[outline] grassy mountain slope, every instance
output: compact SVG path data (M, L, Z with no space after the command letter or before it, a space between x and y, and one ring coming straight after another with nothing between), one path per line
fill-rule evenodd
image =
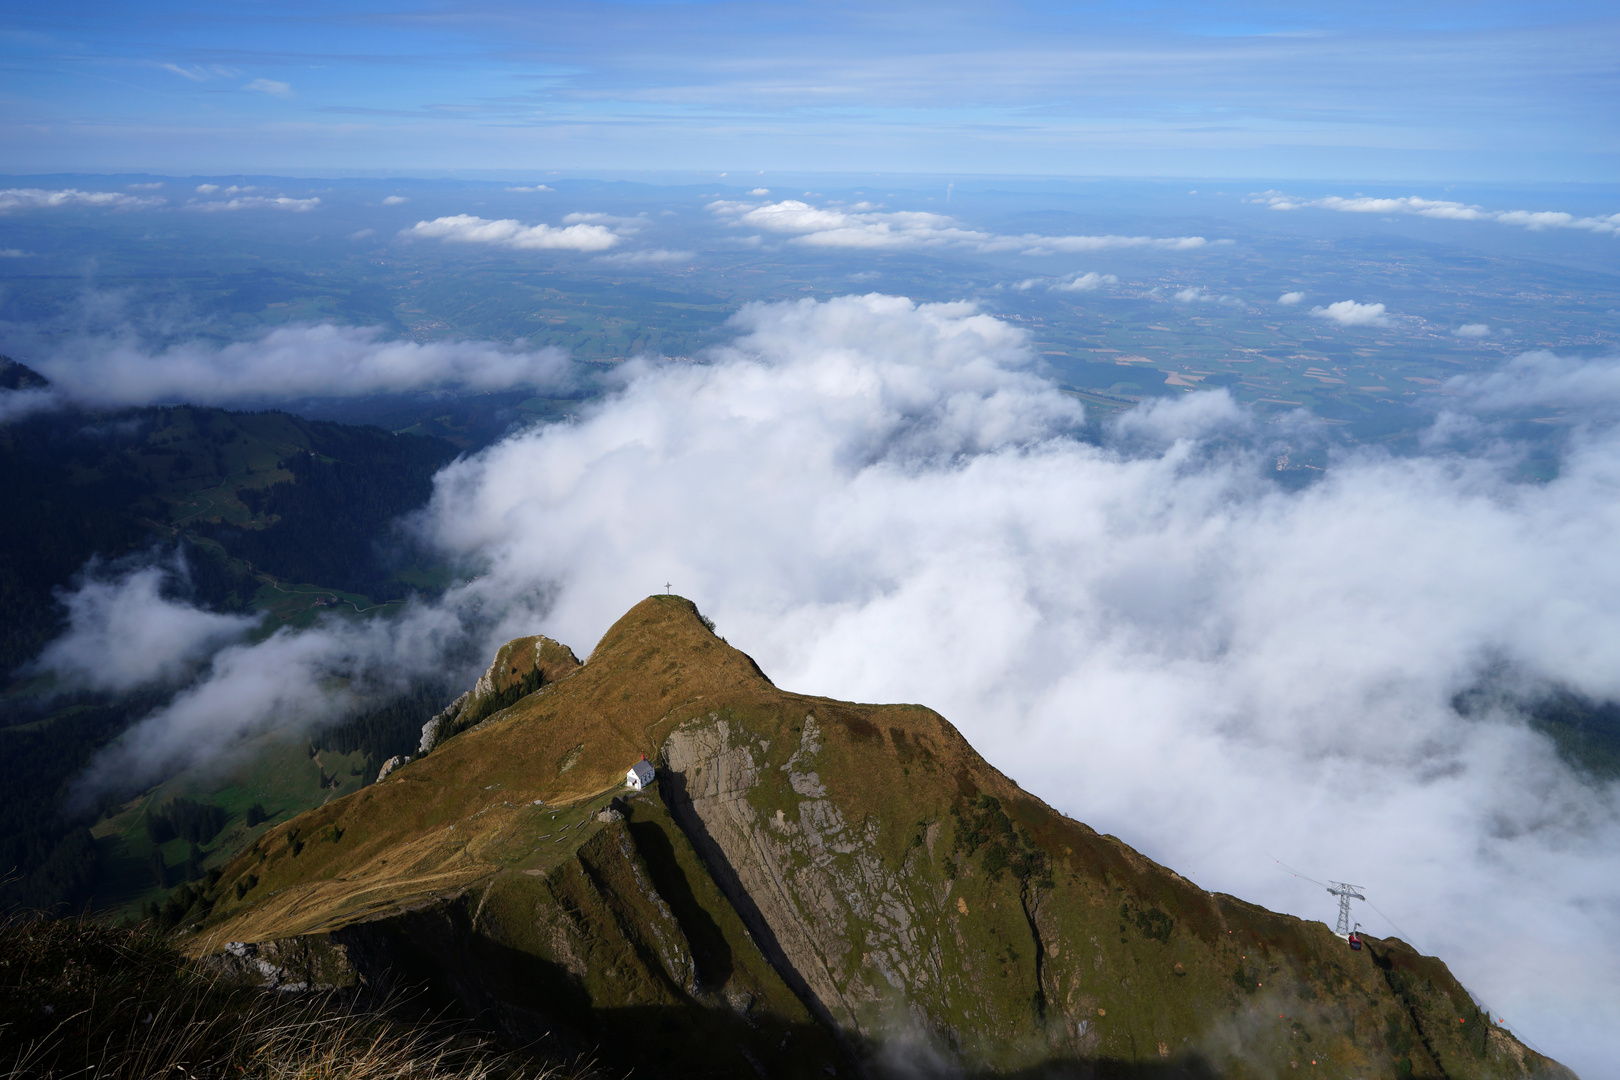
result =
M1300 1067L1328 1076L1569 1076L1489 1023L1441 963L1391 939L1354 954L1326 928L1204 890L1029 796L983 760L942 716L917 705L858 705L779 691L745 655L713 636L689 601L658 595L639 604L606 634L588 662L446 741L381 782L268 831L223 870L189 948L212 954L228 941L316 940L377 987L419 983L518 1040L548 1039L663 1075L822 1075L909 1066L995 1073L1056 1070L1081 1075L1270 1077ZM657 788L625 798L623 771L643 754L661 765Z

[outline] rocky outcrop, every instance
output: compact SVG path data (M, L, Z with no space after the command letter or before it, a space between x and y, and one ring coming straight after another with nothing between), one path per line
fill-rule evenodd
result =
M425 723L421 731L418 756L428 754L440 741L441 733L450 730L455 721L467 708L473 699L473 691L468 691L459 696L448 706Z
M751 801L763 779L757 744L750 746L728 722L715 716L675 731L662 751L670 777L669 797L677 819L686 827L759 938L793 982L801 986L816 1012L853 1037L867 1037L884 1021L880 1007L885 998L908 990L916 965L924 983L931 957L912 934L916 914L899 875L887 868L871 842L880 826L869 819L860 830L851 827L815 772L821 733L814 714L806 713L798 748L779 769L797 800L791 817L783 808L767 815Z
M423 725L417 756L426 755L445 740L473 727L532 693L572 673L581 666L569 648L547 637L537 636L513 639L499 650L490 666L472 687Z
M259 943L230 942L218 953L206 956L198 962L203 971L229 980L244 982L287 993L354 990L361 986L362 979L343 946L321 938L303 936Z

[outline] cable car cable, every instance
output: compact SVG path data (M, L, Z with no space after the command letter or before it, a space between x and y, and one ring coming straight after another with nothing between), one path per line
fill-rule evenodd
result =
M1276 863L1294 876L1323 887L1327 887L1326 883L1316 880L1273 857L1274 862Z

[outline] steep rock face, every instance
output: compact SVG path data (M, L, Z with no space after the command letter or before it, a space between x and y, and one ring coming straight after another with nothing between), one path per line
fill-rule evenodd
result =
M919 1045L973 1070L1008 1071L1073 1061L1167 1061L1231 1076L1275 1075L1304 1061L1329 1075L1517 1076L1557 1067L1522 1056L1509 1036L1492 1027L1441 963L1390 940L1354 954L1326 928L1201 890L1115 841L1050 811L988 768L944 770L933 747L954 735L943 720L921 709L860 710L825 701L804 712L711 713L675 729L664 743L665 789L674 812L757 939L819 1018L860 1046Z
M270 831L226 870L212 922L195 940L195 952L306 935L339 945L369 986L414 985L521 1042L540 1039L657 1075L827 1075L907 1066L983 1074L1055 1069L1086 1075L1272 1076L1303 1067L1327 1076L1521 1077L1569 1075L1488 1023L1441 963L1390 940L1354 954L1326 928L1202 890L1123 845L1051 810L984 762L945 719L923 707L857 705L779 691L747 657L716 639L686 600L653 596L612 627L585 665L510 703L373 786ZM528 638L503 649L483 694L523 685L510 659L539 652ZM661 765L656 787L627 798L622 770L643 753Z

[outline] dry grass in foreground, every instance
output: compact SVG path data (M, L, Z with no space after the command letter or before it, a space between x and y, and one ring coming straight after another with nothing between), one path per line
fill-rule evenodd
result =
M160 935L144 927L114 926L88 918L56 919L31 915L14 917L0 924L0 1078L172 1080L366 1080L409 1077L415 1080L584 1080L591 1071L582 1065L550 1066L525 1056L504 1052L483 1038L449 1027L419 1028L326 994L287 995L231 983L197 971Z

